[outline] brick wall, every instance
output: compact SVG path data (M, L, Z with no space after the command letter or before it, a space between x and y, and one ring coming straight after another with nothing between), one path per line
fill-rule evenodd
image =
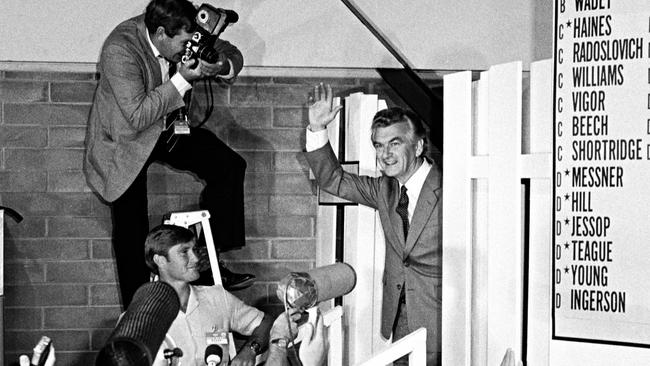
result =
M111 245L111 221L109 208L87 185L81 169L86 121L98 76L91 73L0 71L0 205L12 207L24 215L24 221L18 224L10 218L5 219L5 307L4 311L5 365L12 364L20 353L29 353L41 335L46 334L54 339L59 365L91 365L120 313ZM284 77L241 77L234 86L215 86L215 111L206 126L243 155L248 163L246 179L246 224L248 245L244 249L223 255L230 268L255 274L260 279L254 287L235 293L247 302L276 314L280 307L275 298L275 282L290 271L309 269L315 262L315 225L317 208L314 185L309 181L306 163L299 153L304 145L304 127L307 120L304 105L309 87L322 80ZM166 212L197 209L201 183L191 176L154 164L149 171L151 225L157 225ZM345 95L354 91L378 92L392 104L403 104L376 79L350 78L329 78L324 81L332 84L338 94ZM205 91L197 87L193 94L196 101L204 101Z

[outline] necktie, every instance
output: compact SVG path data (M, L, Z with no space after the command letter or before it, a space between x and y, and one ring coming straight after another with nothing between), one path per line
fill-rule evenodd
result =
M178 115L178 110L174 111L169 113L168 114L165 119L165 124L164 129L173 133L173 123ZM168 74L166 78L162 78L165 83L167 81L176 73L177 69L176 63L172 62L168 62ZM164 137L169 141L171 136Z
M173 62L169 62L168 75L169 76L168 79L169 79L175 74L177 70L177 66L176 63Z
M407 193L407 188L404 186L402 186L400 195L396 211L401 218L402 219L403 227L404 239L406 240L409 228L408 209L409 200Z

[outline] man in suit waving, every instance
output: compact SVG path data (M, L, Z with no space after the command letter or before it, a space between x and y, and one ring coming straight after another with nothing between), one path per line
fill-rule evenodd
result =
M427 328L427 365L440 365L442 246L441 220L442 204L441 172L437 165L423 156L426 145L426 131L422 122L414 113L400 108L391 108L380 111L374 116L371 129L371 137L376 153L377 162L383 174L379 177L358 176L343 171L328 141L326 127L335 117L341 107L332 107L332 91L330 86L325 87L321 84L314 88L314 102L309 109L309 123L306 140L306 157L319 185L323 190L348 200L374 208L379 212L384 232L386 245L385 270L383 280L382 335L388 339L393 334L393 340L397 340L422 326ZM403 358L394 364L408 364L407 358Z

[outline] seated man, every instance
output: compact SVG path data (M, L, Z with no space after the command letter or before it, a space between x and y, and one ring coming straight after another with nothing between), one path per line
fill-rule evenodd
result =
M166 282L176 290L180 301L180 310L167 334L184 353L181 359L183 366L204 365L204 355L208 340L218 331L235 332L251 337L239 350L231 365L254 365L256 356L268 345L269 335L273 320L261 311L245 304L239 299L224 289L221 285L207 286L194 286L189 283L199 278L198 259L194 251L197 240L191 231L183 227L170 225L160 225L152 230L147 236L145 243L145 261L152 272L159 275L160 281ZM160 351L153 365L167 365Z

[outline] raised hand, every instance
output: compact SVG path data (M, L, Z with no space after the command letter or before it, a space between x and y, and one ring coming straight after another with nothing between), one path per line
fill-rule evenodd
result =
M342 106L333 107L332 103L333 99L332 89L330 85L325 86L321 83L314 87L313 94L309 98L314 100L309 107L309 127L311 131L318 131L326 128L326 126L334 120Z
M315 326L309 322L304 326L308 327L299 350L299 358L304 366L320 366L324 365L327 354L328 346L324 328L323 317L318 311L317 320Z

